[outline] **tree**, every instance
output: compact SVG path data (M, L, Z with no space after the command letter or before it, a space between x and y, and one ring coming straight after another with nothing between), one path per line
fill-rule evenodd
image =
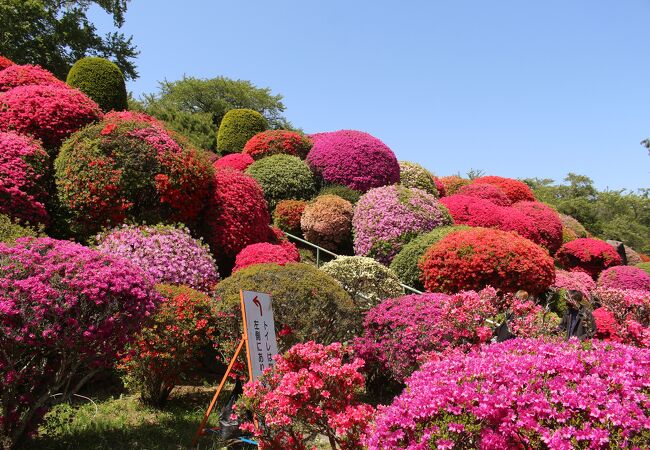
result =
M133 60L139 54L132 42L132 38L117 32L109 32L103 37L98 35L95 27L88 19L86 15L88 9L92 4L96 4L113 17L114 25L118 28L123 25L128 0L0 0L0 54L20 64L38 64L54 73L57 77L64 80L73 63L86 56L98 56L113 60L121 70L127 79L135 79L138 75Z

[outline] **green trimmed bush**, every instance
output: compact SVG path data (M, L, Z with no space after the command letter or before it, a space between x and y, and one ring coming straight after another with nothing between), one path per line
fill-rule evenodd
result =
M430 232L422 234L415 238L403 247L390 264L390 268L399 278L403 283L419 290L423 290L424 287L420 279L421 275L421 271L418 266L418 262L421 257L428 249L447 235L452 232L470 228L462 224L457 226L446 226L437 228Z
M435 183L433 174L419 164L407 161L399 161L400 171L400 184L409 188L417 188L422 190L439 198L439 193Z
M363 193L342 185L329 185L322 188L318 194L318 196L329 195L335 195L340 197L355 205Z
M636 267L637 267L643 270L649 274L650 274L650 262L641 262L643 263L636 264L635 268Z
M241 269L218 284L216 291L221 300L217 303L217 307L223 314L224 330L229 330L228 334L234 336L241 335L240 304L240 289L269 293L272 297L275 323L279 341L280 351L284 351L296 343L311 340L324 344L346 341L361 325L352 300L338 282L329 275L311 265L300 263L288 263L283 266L275 264L258 264Z
M266 130L268 126L266 119L258 112L250 109L232 109L225 114L220 124L217 139L217 143L218 151L222 154L238 153L242 151L246 143L256 134Z
M29 227L20 225L4 214L0 214L0 242L10 244L15 243L15 240L22 237L38 237L42 235L41 233Z
M71 67L66 80L67 84L82 91L97 103L105 111L115 110L119 111L127 109L127 92L124 77L120 69L112 62L106 59L98 57L87 57L79 60Z
M278 154L261 159L255 162L247 168L246 173L253 177L261 186L271 211L273 211L279 201L288 199L307 200L314 196L317 188L315 179L307 164L296 156Z

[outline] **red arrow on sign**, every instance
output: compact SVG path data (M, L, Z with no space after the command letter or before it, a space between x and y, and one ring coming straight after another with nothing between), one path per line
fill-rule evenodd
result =
M262 306L256 295L253 300L253 303L259 307L260 311L260 316L264 315L263 314L262 310Z

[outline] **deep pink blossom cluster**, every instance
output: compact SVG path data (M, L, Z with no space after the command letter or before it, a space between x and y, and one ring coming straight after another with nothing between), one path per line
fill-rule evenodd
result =
M48 216L44 203L46 198L45 181L49 166L49 158L47 153L38 142L30 137L20 135L13 132L0 132L0 213L34 224L40 223L47 224Z
M187 228L183 227L161 226L129 226L125 225L107 233L97 236L97 249L103 253L124 258L145 271L159 284L186 285L202 292L211 292L219 279L216 264L207 247L199 240L193 238Z
M647 393L650 376L650 351L613 343L595 341L583 344L576 340L568 342L547 342L531 339L516 339L499 344L490 345L465 355L457 353L443 359L426 364L407 381L407 389L388 407L379 407L374 429L368 433L367 445L370 450L478 448L488 450L516 449L520 448L562 450L578 448L602 449L607 448L644 449L650 441L650 416Z
M400 170L398 162L391 149L378 139L364 132L351 130L342 130L329 133L320 133L312 137L314 144L307 157L307 161L311 168L328 184L344 185L352 189L365 192L369 189L400 182Z
M607 269L600 273L598 280L598 287L605 288L610 288L626 290L641 290L650 292L650 275L640 268L632 266L615 266Z
M241 153L234 153L232 154L228 154L217 160L213 164L214 168L230 168L238 171L243 172L252 164L253 164L254 160L249 154Z
M408 241L418 234L433 230L438 227L451 224L452 220L446 208L434 196L419 189L411 189L396 185L374 188L362 196L356 205L352 222L354 235L354 250L356 255L369 256L387 265Z
M471 197L475 197L487 200L499 206L510 206L512 203L502 189L495 185L487 183L473 183L468 185L463 186L458 190L458 194Z
M29 85L52 85L62 87L68 87L65 83L58 79L50 72L38 66L30 65L18 65L14 64L0 71L0 93L5 92L15 87Z
M236 271L255 264L272 263L283 265L289 262L300 262L300 255L295 245L289 242L281 244L273 244L264 242L249 245L237 254L232 272Z
M594 312L597 328L597 337L604 339L631 344L643 347L650 347L650 291L628 290L609 288L598 288L594 293L601 307Z
M530 219L536 232L539 237L535 242L549 250L549 254L553 254L563 245L563 227L558 213L546 204L534 201L521 201L513 205L512 208L522 213Z
M106 123L114 123L118 124L122 122L135 122L144 123L152 125L156 125L164 128L164 123L157 119L145 113L134 111L110 111L103 116L103 121Z
M512 203L523 201L536 201L532 191L528 185L518 180L514 179L497 176L483 176L473 180L472 183L486 183L494 185L500 188L506 195Z
M555 256L557 263L566 270L580 270L586 272L595 279L604 270L610 267L620 265L622 262L621 258L613 247L601 240L589 238L579 238L566 243L560 248Z
M575 271L571 272L557 269L554 283L552 284L550 288L556 290L562 289L571 290L575 290L581 292L585 297L589 298L592 291L596 289L596 284L590 275L581 271Z

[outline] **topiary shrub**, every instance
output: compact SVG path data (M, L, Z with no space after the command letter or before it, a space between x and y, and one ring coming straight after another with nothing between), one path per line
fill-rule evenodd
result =
M362 311L367 311L386 298L402 296L403 290L395 273L383 265L371 258L356 256L340 256L320 267L323 271L331 276L340 283L356 304L358 309Z
M250 266L257 264L265 264L272 263L282 266L287 263L300 261L300 255L295 245L288 242L282 245L267 243L262 243L252 244L246 247L236 256L235 265L232 271L233 273Z
M509 292L524 290L530 293L541 293L552 284L555 274L553 260L546 251L531 241L512 233L499 230L480 228L467 229L449 234L428 250L420 260L419 266L422 272L422 280L426 290L451 293L463 290L477 290L490 286Z
M362 193L342 185L329 185L325 186L319 191L318 196L331 195L335 195L344 199L355 205L361 197Z
M397 160L391 149L378 139L364 132L351 130L343 130L334 132L321 134L314 140L314 144L306 159L314 172L327 184L336 184L343 185L358 191L365 192L369 189L399 182L400 170Z
M362 196L356 206L353 219L354 247L355 254L372 257L382 263L387 265L402 248L406 244L415 236L441 226L449 225L453 222L446 208L435 197L419 189L411 189L397 185L372 189Z
M539 202L534 201L530 202L522 201L513 205L512 208L522 213L529 218L530 218L534 226L536 233L539 237L535 242L548 250L550 254L554 254L563 244L563 227L561 221L557 212L549 206Z
M400 184L408 188L417 188L437 197L439 197L439 193L433 175L426 169L419 164L406 161L399 161L400 173Z
M248 154L234 153L235 154L230 154L216 160L212 165L216 168L228 168L242 172L246 170L254 161L252 157Z
M353 214L353 207L351 203L335 195L324 195L317 198L306 206L302 214L300 224L305 239L317 245L334 252L341 250L346 250L350 247L351 241L352 220Z
M622 261L614 248L605 242L597 239L587 238L580 238L564 244L558 251L555 256L557 264L566 270L580 270L589 274L592 278L596 279L601 272L610 267L620 265Z
M9 59L5 57L0 55L0 70L3 70L10 66L15 64L14 62Z
M27 226L24 226L17 223L9 217L0 213L0 243L5 243L11 245L15 243L18 238L27 237L37 237L41 235L39 231Z
M574 290L581 292L586 298L590 298L592 293L596 288L596 284L589 274L579 271L570 272L559 269L556 272L555 280L550 287L553 290L558 291L562 289L569 291Z
M470 228L462 224L457 226L443 226L422 234L416 237L404 246L391 262L390 268L399 278L403 283L419 290L424 289L421 279L421 271L418 265L420 259L430 247L437 243L449 233Z
M610 288L628 290L637 290L650 291L650 275L640 268L632 266L615 266L604 270L599 275L597 284L599 288Z
M156 283L176 285L184 285L203 292L211 292L219 279L216 264L207 247L199 240L194 239L187 228L161 225L153 226L126 226L126 225L96 236L97 249L103 253L126 259L147 272Z
M514 203L521 201L535 201L534 194L528 185L518 180L496 176L483 176L473 180L472 183L485 183L492 184L502 189L511 202Z
M249 109L232 109L225 114L220 124L217 139L217 148L221 154L240 153L249 139L250 139L258 133L265 131L268 127L267 121L259 112Z
M96 57L86 57L79 60L71 67L66 80L67 84L83 92L96 102L105 111L115 110L118 111L127 109L127 92L124 77L119 67L112 62L104 58Z
M465 179L456 175L451 176L441 177L437 179L443 187L444 193L441 197L446 196L450 196L458 193L461 187L471 184L473 180Z
M273 213L273 224L282 230L294 235L301 236L301 218L304 210L307 205L307 202L300 200L283 200L278 202Z
M265 157L277 154L286 154L298 157L302 159L306 158L313 144L310 138L293 131L283 130L268 130L257 134L250 138L243 149L243 153L251 156L255 161Z
M270 209L273 210L279 201L290 199L306 200L312 197L316 192L316 182L306 163L297 157L288 155L279 154L264 158L255 162L246 169L246 173L253 177L261 186Z
M458 195L480 198L489 201L499 206L510 206L511 202L502 189L495 185L486 183L474 183L459 187L458 191Z
M39 66L29 65L18 65L14 64L0 71L0 93L8 91L18 86L37 85L50 85L60 87L66 87L64 83L57 78L50 72Z
M240 304L240 290L249 290L269 293L272 297L274 315L280 351L284 351L296 343L311 340L325 344L338 341L344 341L351 337L360 325L354 320L358 317L352 300L336 280L313 266L301 263L288 263L283 266L275 264L258 264L240 270L219 284L216 291L221 300L217 304L220 311L230 316L223 318L225 329L231 330L232 335L241 335Z
M49 85L29 85L14 88L0 96L0 131L15 131L22 134L29 134L41 140L43 144L53 157L63 140L71 134L86 125L100 119L101 111L98 105L84 94L79 91L65 87Z
M52 394L63 393L64 399L79 390L100 368L113 365L117 355L140 329L148 316L154 312L161 299L154 289L152 281L142 271L123 260L110 257L75 243L44 238L19 240L13 248L0 243L0 304L3 312L0 324L0 415L0 442L10 448L24 435L33 431L50 405Z
M474 350L466 355L455 354L426 364L407 381L407 388L390 406L380 411L365 443L369 450L431 448L478 448L492 450L511 448L549 449L572 448L642 448L650 439L650 430L644 425L650 418L647 407L646 382L650 374L650 351L622 345L595 341L586 345L576 340L565 342L547 342L535 339L515 339Z
M644 262L637 264L635 267L639 268L643 270L647 273L650 274L650 263L648 262Z
M91 235L103 227L111 227L129 219L135 222L156 223L167 221L193 224L206 203L213 176L213 169L203 153L192 147L182 146L164 129L154 124L144 122L111 120L87 127L74 135L64 143L54 165L56 182L60 202L69 214L72 231L82 237Z
M49 165L49 156L37 140L12 132L0 132L0 213L34 224L47 224L49 220L45 205L45 201L47 197L45 188Z
M588 237L588 233L586 230L577 220L570 216L559 213L563 228L563 243L569 242L576 239L580 238L584 238Z

